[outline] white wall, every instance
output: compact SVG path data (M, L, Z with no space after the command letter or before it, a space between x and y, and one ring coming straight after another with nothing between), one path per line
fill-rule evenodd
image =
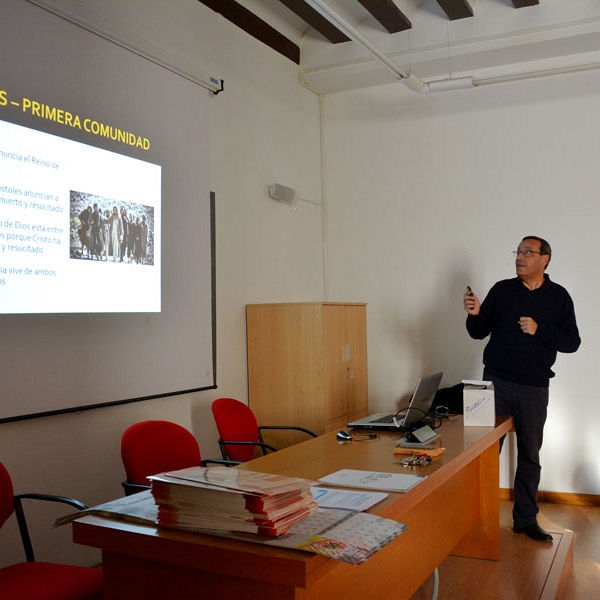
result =
M600 351L595 300L599 292L595 251L599 211L597 197L600 82L595 72L439 94L420 95L409 92L400 84L328 96L325 105L325 174L328 221L329 290L331 300L350 298L368 301L369 377L370 404L375 409L389 408L408 393L420 373L444 369L443 387L458 383L464 378L482 378L481 354L485 342L472 341L465 331L461 296L468 284L483 298L495 280L514 276L514 250L524 235L539 235L549 240L555 253L547 273L569 290L574 300L583 344L575 355L559 355L551 387L549 415L543 452L541 490L600 494L600 469L593 453L600 421L595 376L595 359ZM510 487L505 461L502 486Z
M85 2L85 6L110 22L118 22L119 28L148 39L173 60L195 65L225 79L225 91L210 98L210 119L211 189L216 193L217 367L217 390L57 416L0 424L0 459L10 471L17 492L36 491L69 495L93 505L122 495L120 483L124 476L119 450L121 432L131 423L148 418L167 418L188 427L198 438L204 458L219 456L210 404L215 397L232 396L247 401L245 304L264 301L311 301L323 299L322 207L301 201L295 211L268 198L267 185L276 182L298 189L304 199L320 202L319 102L315 96L298 85L297 66L250 37L195 0L177 0L184 19L171 19L172 4L163 0L129 0L125 2ZM50 533L48 525L57 513L53 507L38 516L39 506L31 506L31 530L43 532L43 538L33 543L40 559L86 564L98 562L101 556L93 550L69 544L70 526ZM13 518L0 532L0 566L24 559ZM27 377L25 366L14 376ZM70 1L55 3L70 8Z

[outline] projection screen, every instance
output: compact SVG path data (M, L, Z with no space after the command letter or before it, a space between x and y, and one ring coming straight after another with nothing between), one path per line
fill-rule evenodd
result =
M210 91L184 77L43 8L22 0L4 0L0 5L0 307L0 422L146 399L215 387L214 218L209 182L208 109Z

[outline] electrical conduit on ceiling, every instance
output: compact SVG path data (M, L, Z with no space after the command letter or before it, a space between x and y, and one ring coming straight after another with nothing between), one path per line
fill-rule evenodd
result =
M428 82L423 81L411 71L403 69L393 61L367 38L321 0L305 0L311 7L346 34L350 38L361 45L368 51L399 79L412 90L421 93L443 91L473 87L473 77L465 77Z
M600 68L600 62L596 62L510 74L485 78L475 78L470 76L455 78L449 78L427 82L423 81L409 69L403 69L355 28L327 5L323 0L305 0L311 7L346 34L350 38L361 45L389 70L393 73L396 78L404 83L412 90L419 93L438 92L476 87L480 86L534 78L539 77L591 70Z

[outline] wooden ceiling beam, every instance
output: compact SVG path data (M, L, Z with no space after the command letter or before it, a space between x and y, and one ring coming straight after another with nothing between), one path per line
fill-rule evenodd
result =
M278 0L285 6L331 42L335 44L350 41L350 38L337 28L318 12L302 0Z
M473 10L468 1L469 0L437 0L437 2L444 11L450 20L460 19L474 16Z
M539 0L512 0L513 4L516 8L521 8L531 6L539 5Z
M235 0L197 0L201 3L219 14L250 35L299 65L300 61L300 49L298 45ZM278 0L310 26L334 44L350 41L349 37L303 0ZM398 7L394 0L357 0L390 34L411 29L412 23ZM436 0L451 21L475 16L469 0ZM511 0L515 8L520 8L539 5L539 0Z
M300 63L300 50L298 46L271 26L234 0L222 1L224 0L197 0L209 8L220 14L225 18L252 36L299 65Z
M390 33L396 33L400 31L404 31L409 29L413 26L410 21L392 0L358 0L363 7L370 12L375 19Z

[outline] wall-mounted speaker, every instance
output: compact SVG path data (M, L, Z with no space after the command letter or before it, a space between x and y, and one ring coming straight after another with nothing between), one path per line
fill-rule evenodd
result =
M279 184L276 183L269 185L268 190L269 197L280 202L293 206L297 203L298 195L297 191L289 187Z

